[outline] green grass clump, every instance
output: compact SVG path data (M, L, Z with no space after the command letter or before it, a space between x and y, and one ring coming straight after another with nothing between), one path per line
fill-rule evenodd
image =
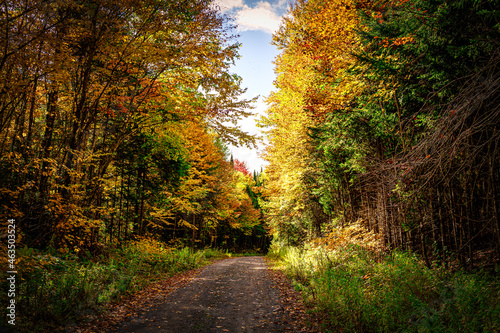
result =
M382 257L357 246L350 246L332 251L319 248L275 248L271 250L270 257L282 264L289 275L293 278L297 289L302 290L305 299L322 320L326 332L500 332L500 284L498 278L490 273L480 272L450 272L440 268L429 269L412 254L395 251Z
M163 243L148 239L128 243L120 248L109 249L105 256L79 258L74 255L57 255L25 248L18 251L18 272L16 284L16 332L43 332L54 331L63 327L68 323L77 320L83 316L102 310L107 303L127 293L133 292L148 284L165 278L179 272L200 267L208 263L208 259L227 256L222 251L210 249L196 251L188 248L177 249L165 247ZM7 304L6 292L0 294L0 303ZM1 290L7 290L6 280L2 275ZM5 306L2 315L6 319Z

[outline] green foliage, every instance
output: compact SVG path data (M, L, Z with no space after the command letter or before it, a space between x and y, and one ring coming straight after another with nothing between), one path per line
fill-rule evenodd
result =
M491 9L499 5L499 1L475 1L471 0L456 2L415 0L416 1L377 1L370 10L360 11L363 25L358 31L366 48L357 52L359 61L368 65L362 74L370 81L390 83L397 92L403 116L415 114L425 104L443 104L462 88L456 81L478 70L488 58L498 44L499 32L495 27L498 23L498 17ZM393 105L389 108L395 113L396 109ZM370 95L376 95L376 91L370 91Z
M391 254L381 257L358 246L349 246L338 251L329 251L319 248L285 248L273 245L269 257L282 265L287 273L294 279L297 289L302 290L304 298L323 321L324 329L329 332L343 331L349 332L491 332L500 330L500 282L494 274L483 272L451 272L440 269L429 269L412 254L396 251Z

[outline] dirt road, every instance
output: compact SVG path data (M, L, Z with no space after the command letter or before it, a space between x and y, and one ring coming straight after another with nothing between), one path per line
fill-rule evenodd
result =
M179 333L202 332L254 332L258 333L281 332L296 332L300 331L280 301L279 291L268 276L267 267L262 257L242 257L223 260L204 268L189 284L174 291L165 299L140 315L123 322L114 332L166 332Z

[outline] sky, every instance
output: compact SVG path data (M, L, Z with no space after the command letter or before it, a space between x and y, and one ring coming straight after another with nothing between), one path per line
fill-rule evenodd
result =
M242 88L248 88L244 97L250 99L258 95L260 96L252 111L255 115L238 122L244 132L261 135L260 129L256 127L255 120L261 115L265 114L266 105L264 100L274 88L273 83L275 79L273 60L279 53L275 46L271 45L272 35L279 27L281 18L287 11L289 0L272 0L266 1L244 0L215 0L216 4L220 6L222 12L234 18L238 27L236 32L241 36L237 39L242 45L239 51L241 57L235 61L235 65L231 68L231 72L239 75L242 79ZM258 143L258 149L249 149L245 147L239 147L229 146L234 158L246 163L250 172L255 171L260 172L261 167L265 167L266 162L259 157L264 147L263 143Z

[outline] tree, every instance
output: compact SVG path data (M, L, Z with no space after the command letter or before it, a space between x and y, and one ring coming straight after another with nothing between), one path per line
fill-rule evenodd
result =
M263 119L262 124L269 128L267 135L270 142L265 155L270 163L266 171L267 183L268 210L271 222L277 231L282 229L283 237L288 239L293 234L301 234L304 229L312 235L318 235L322 224L328 221L329 217L324 214L319 201L326 202L325 198L317 197L323 192L318 189L317 179L322 163L313 157L316 143L312 140L313 128L322 124L327 116L331 122L343 123L350 115L343 111L353 97L358 94L362 87L355 77L351 77L346 74L354 59L353 50L360 45L355 30L359 23L355 3L347 1L298 1L291 10L273 41L283 52L276 60L277 79L275 83L278 91L271 93L267 101L270 105L267 117ZM340 135L336 145L343 146L345 142Z
M247 166L245 162L240 161L237 159L235 159L234 162L234 168L235 170L240 172L245 175L251 177L251 173L249 171Z

